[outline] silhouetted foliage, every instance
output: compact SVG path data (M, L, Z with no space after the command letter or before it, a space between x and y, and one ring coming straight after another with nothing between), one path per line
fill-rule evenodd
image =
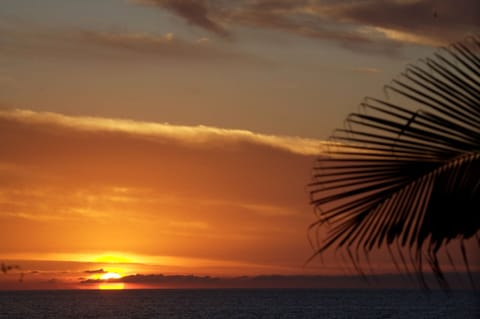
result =
M448 286L438 261L438 251L453 240L459 240L464 262L469 273L469 265L463 241L479 235L480 218L480 37L474 36L464 41L439 50L430 57L408 66L402 74L390 84L385 86L386 99L367 98L361 103L359 112L350 114L345 122L345 128L336 130L330 140L328 155L318 159L314 168L314 178L310 185L311 201L318 215L318 221L311 226L316 254L312 258L331 247L343 248L359 272L358 264L362 257L368 262L368 254L376 248L387 247L395 264L400 260L403 270L409 272L407 264L411 264L420 281L427 286L423 279L423 263L427 262L443 288ZM322 240L317 237L319 226L328 228L327 236Z

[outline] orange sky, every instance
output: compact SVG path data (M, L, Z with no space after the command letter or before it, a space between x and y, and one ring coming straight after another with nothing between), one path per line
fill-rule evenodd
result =
M267 136L244 131L223 130L203 127L178 127L144 123L86 118L77 118L23 111L5 111L0 114L1 130L0 144L3 151L0 156L2 179L0 195L2 225L0 255L4 259L38 259L91 262L106 254L127 258L127 262L148 264L155 267L129 267L131 273L141 270L206 274L294 273L311 254L306 237L306 226L314 220L305 190L315 153L320 149L320 141ZM70 270L80 271L105 266L85 264Z
M110 272L128 276L151 274L154 284L211 285L210 279L157 277L161 274L229 277L267 275L322 275L342 276L353 272L346 259L329 251L321 264L318 260L303 267L312 252L308 240L308 226L315 221L307 189L315 157L323 155L323 142L366 95L381 96L383 86L404 69L405 64L431 53L435 47L479 30L478 0L435 2L434 10L432 0L408 1L240 1L114 0L90 1L64 0L1 0L0 13L0 264L21 266L0 276L0 289L61 288L98 287L97 276ZM370 266L380 274L396 271L387 254L381 250ZM131 277L130 287L137 287L144 277ZM304 279L293 278L287 285L305 285ZM471 266L476 270L480 264L476 259Z
M280 274L285 275L339 275L351 273L344 260L327 255L325 264L314 262L305 267L304 263L312 252L307 240L307 226L315 220L305 186L310 178L310 169L315 158L322 150L322 142L318 140L257 134L246 131L218 129L209 127L186 127L111 119L71 117L52 113L40 113L22 110L0 111L0 171L3 177L0 186L0 202L2 231L0 235L0 258L8 264L18 264L22 269L0 278L7 287L88 288L93 286L79 282L97 278L89 271L101 269L125 276L144 274L231 276ZM381 254L371 265L380 274L395 271L388 257ZM24 283L17 283L20 272L24 273ZM130 283L129 287L138 288L138 284Z

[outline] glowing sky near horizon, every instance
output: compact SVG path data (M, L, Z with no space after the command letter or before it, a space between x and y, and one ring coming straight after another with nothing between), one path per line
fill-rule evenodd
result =
M95 269L127 276L137 273L219 275L294 274L342 274L337 260L304 268L303 264L312 252L307 239L307 226L315 220L306 189L315 157L322 153L323 141L366 96L383 96L382 86L400 73L406 64L431 53L436 47L479 31L480 10L478 1L331 1L113 0L91 1L59 0L1 0L0 9L0 260L21 264L28 280L65 287L92 278ZM394 269L382 257L374 267L383 272ZM13 287L18 278L13 273L8 287Z

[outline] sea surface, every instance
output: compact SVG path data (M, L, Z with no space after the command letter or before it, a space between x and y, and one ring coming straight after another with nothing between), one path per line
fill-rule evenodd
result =
M74 291L8 291L0 292L0 318L16 319L59 318L234 318L412 318L459 318L463 319L480 318L480 292L458 291L449 294L440 291L428 292L409 290L331 290L309 289L266 289L262 290L234 289L213 289L211 290L147 290L95 291L78 290Z

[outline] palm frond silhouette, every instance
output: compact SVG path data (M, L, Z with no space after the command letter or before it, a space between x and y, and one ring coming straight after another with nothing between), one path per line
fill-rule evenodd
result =
M309 227L316 241L314 257L332 246L347 251L355 267L362 257L381 247L395 248L403 266L410 260L414 272L423 274L422 264L427 263L442 286L449 287L438 261L438 251L453 240L459 240L465 265L470 275L468 257L464 247L464 240L479 236L480 220L480 37L472 36L466 40L438 50L433 56L422 60L417 64L408 66L400 76L385 87L386 99L367 98L361 103L359 112L350 114L345 122L345 128L336 130L330 140L328 154L318 159L314 168L314 176L310 186L311 201L319 219ZM326 237L321 240L317 238L318 229L326 225L328 230ZM401 253L408 250L407 258Z

